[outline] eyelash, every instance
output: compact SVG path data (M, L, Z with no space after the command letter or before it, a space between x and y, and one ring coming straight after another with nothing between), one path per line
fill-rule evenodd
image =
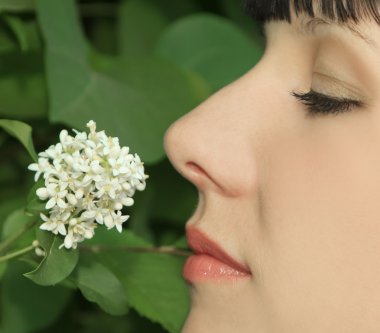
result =
M316 92L311 89L308 93L302 93L292 92L291 94L304 104L307 108L308 114L313 116L314 115L326 115L331 114L338 115L338 114L351 111L354 107L361 107L365 105L362 102L345 98L339 98L326 95Z
M319 93L311 89L308 93L302 93L292 92L292 95L300 101L307 107L308 115L312 116L321 115L325 115L334 114L335 116L341 113L348 112L355 108L359 108L364 106L364 103L360 101L344 98L339 98ZM264 22L260 22L258 26L260 36L266 39L266 35L264 27Z

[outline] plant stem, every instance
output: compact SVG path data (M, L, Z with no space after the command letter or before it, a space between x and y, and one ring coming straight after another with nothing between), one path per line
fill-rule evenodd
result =
M24 248L7 254L3 256L0 256L0 263L18 257L35 249L35 247L34 245L30 245L30 246Z
M5 250L17 240L26 232L32 227L34 226L36 222L34 221L32 221L24 226L24 227L20 229L8 238L6 239L1 243L0 244L0 253L4 252Z
M142 247L120 246L112 246L94 245L90 246L86 245L80 245L80 249L87 251L99 252L103 251L112 250L122 250L130 252L143 252L154 253L169 254L181 256L189 256L194 253L190 251L183 250L169 246L153 247Z

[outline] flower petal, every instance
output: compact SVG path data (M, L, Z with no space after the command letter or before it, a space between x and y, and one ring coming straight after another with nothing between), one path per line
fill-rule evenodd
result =
M51 198L46 204L45 208L47 209L51 209L52 208L56 205L56 201L55 198Z

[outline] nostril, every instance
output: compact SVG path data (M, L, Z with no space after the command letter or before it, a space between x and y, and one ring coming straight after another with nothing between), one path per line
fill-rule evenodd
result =
M184 165L186 166L186 170L187 178L197 186L199 190L204 190L211 185L216 187L219 188L219 186L209 174L201 167L197 164L193 162L188 162Z
M208 177L207 173L205 172L203 168L202 168L198 165L193 162L187 162L186 165L191 171L199 175L200 176L204 176Z
M189 144L188 138L189 134L184 126L184 125L188 126L188 122L185 122L185 118L181 118L171 125L167 130L164 136L164 148L167 156L172 165L180 174L191 182L197 187L199 191L205 191L208 189L215 189L221 192L222 188L209 172L201 167L197 162L200 158L201 152L197 150L193 144ZM207 158L204 162L206 166L212 169L209 164Z

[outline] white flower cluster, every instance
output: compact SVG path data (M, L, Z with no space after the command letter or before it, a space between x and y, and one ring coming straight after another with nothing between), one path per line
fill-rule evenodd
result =
M47 200L46 207L48 214L40 214L42 220L41 229L65 236L60 248L76 248L78 243L93 237L98 224L103 224L109 229L115 227L121 233L123 223L130 217L121 213L123 206L131 206L135 202L132 198L136 190L144 191L148 176L144 174L144 166L137 154L131 155L128 147L120 147L118 138L107 136L104 131L96 132L96 123L92 120L87 123L90 133L74 131L76 136L70 136L67 130L62 130L59 136L60 142L49 147L46 151L39 153L38 163L29 164L28 169L36 172L34 180L37 181L42 174L46 185L37 189L36 194L42 200Z

